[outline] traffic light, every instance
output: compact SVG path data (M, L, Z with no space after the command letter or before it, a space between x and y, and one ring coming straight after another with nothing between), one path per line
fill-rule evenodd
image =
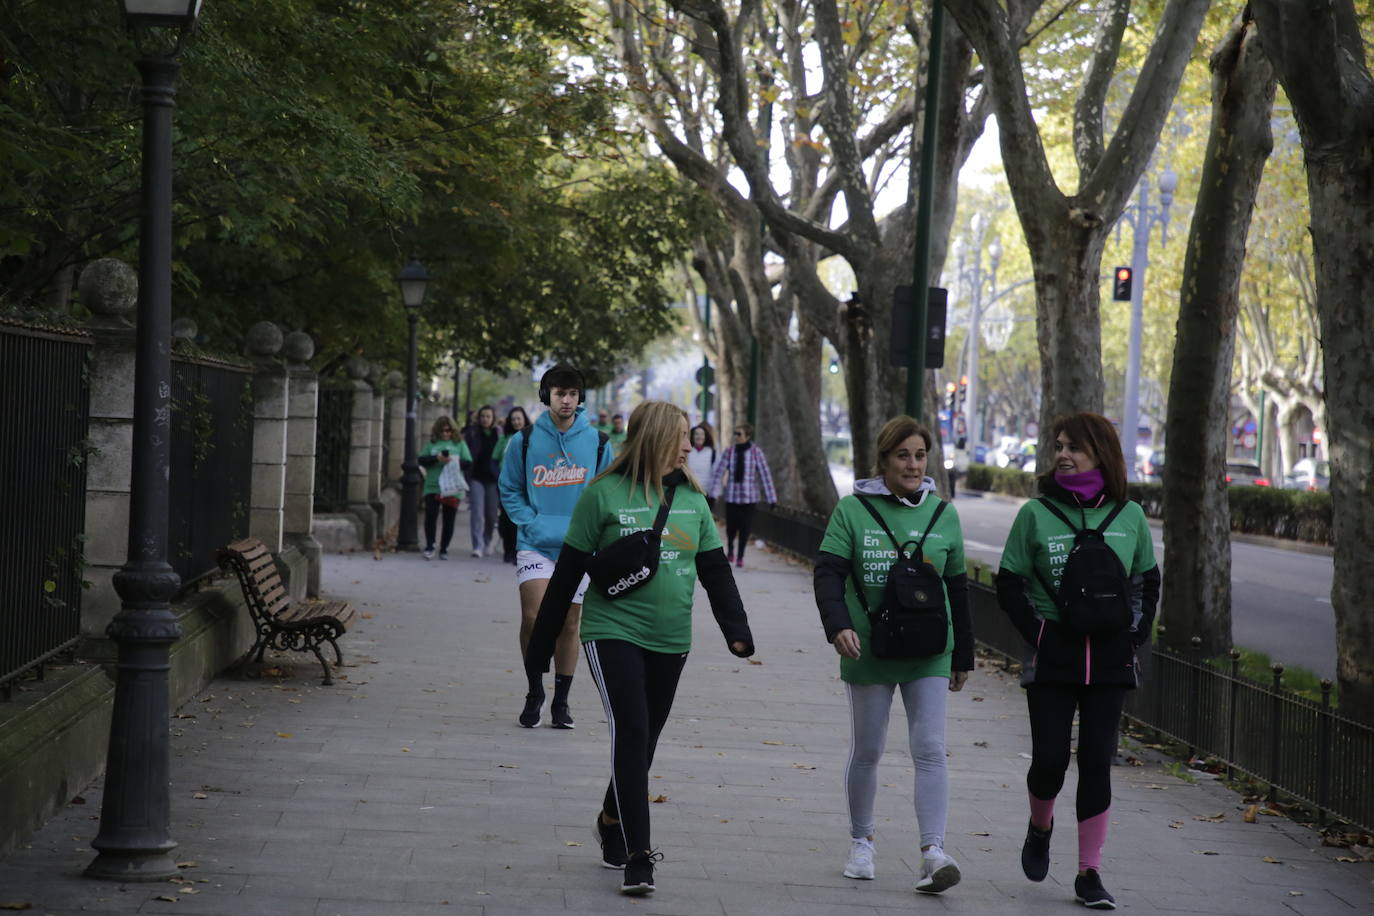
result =
M1114 270L1113 301L1130 301L1132 296L1132 287L1133 271L1131 267L1119 266Z
M947 401L947 406L952 418L957 409L957 387L953 381L946 383Z

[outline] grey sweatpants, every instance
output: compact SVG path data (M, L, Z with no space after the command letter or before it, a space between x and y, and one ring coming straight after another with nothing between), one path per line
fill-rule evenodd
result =
M945 718L949 679L945 677L925 677L897 684L846 684L851 712L851 751L845 774L852 837L869 837L875 833L874 808L877 784L877 767L884 750L894 688L900 689L906 714L910 752L914 765L914 805L923 847L933 845L942 847L948 814L948 779L945 749Z

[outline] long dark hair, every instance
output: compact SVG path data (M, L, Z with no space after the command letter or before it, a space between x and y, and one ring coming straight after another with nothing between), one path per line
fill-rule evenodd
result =
M523 427L528 428L531 424L528 414L522 406L516 405L509 412L503 423L504 434L508 436L513 435L518 431L512 425L512 417L518 412L524 419Z
M698 429L702 430L704 434L703 448L715 449L712 431L709 425L703 422L692 428L689 432L689 437Z
M1100 414L1082 411L1073 414L1061 415L1054 420L1051 431L1051 444L1063 433L1081 449L1087 450L1094 456L1103 475L1105 491L1109 499L1118 502L1124 501L1128 498L1125 460L1118 435L1110 420ZM1052 468L1040 478L1041 489L1053 481L1054 472Z

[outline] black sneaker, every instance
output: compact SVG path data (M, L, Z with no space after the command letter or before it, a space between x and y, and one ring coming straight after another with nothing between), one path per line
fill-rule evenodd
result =
M526 696L525 705L518 719L519 725L526 728L538 728L541 723L541 713L544 695L531 693Z
M640 851L630 855L625 866L621 893L627 895L645 895L655 891L653 875L654 863L663 860L663 854L655 851Z
M628 858L623 829L619 823L608 825L604 823L599 813L594 826L594 834L601 848L602 866L611 869L625 868Z
M1024 873L1029 880L1037 882L1043 881L1047 876L1050 864L1049 851L1053 824L1053 820L1049 828L1042 830L1029 823L1026 838L1021 851L1021 862Z
M551 708L552 727L558 729L571 729L575 728L575 723L570 715L569 706L565 703L554 703Z
M1098 871L1094 869L1087 869L1085 874L1076 876L1074 884L1075 896L1076 901L1089 908L1102 909L1116 909L1114 897L1106 891L1102 884Z

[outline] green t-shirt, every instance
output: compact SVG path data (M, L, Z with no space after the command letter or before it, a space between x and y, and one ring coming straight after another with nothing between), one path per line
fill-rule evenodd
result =
M1057 587L1074 541L1074 531L1035 498L1021 506L1008 535L999 566L1028 580L1031 598L1038 614L1046 619L1059 620L1059 609L1040 581L1042 576ZM1129 577L1141 574L1157 566L1149 524L1140 505L1132 501L1127 503L1104 534L1105 541L1117 555ZM1084 509L1053 500L1056 506L1079 527L1097 527L1109 513L1113 504Z
M854 494L840 499L829 522L819 550L851 560L854 573L863 583L869 608L877 608L882 602L888 571L897 558L893 542ZM871 628L868 617L858 600L852 575L846 579L846 603L861 647L859 659L840 658L841 680L857 684L896 684L922 677L950 675L954 637L947 590L945 596L946 612L951 620L944 654L912 659L877 659L869 654ZM962 533L957 512L952 504L948 504L923 544L923 558L946 578L966 573ZM920 539L941 500L929 491L920 505L911 507L899 504L892 497L868 495L864 497L877 509L893 533L904 541Z
M721 548L719 535L704 495L686 485L678 485L665 527L658 570L650 581L638 589L615 600L604 598L594 587L587 590L582 611L581 640L622 639L652 652L683 653L690 651L697 553ZM650 528L661 504L651 488L648 502L642 484L633 485L622 475L612 473L589 484L576 504L564 541L572 547L590 554L625 535Z
M437 456L446 448L450 453L451 459L472 462L471 454L465 442L448 440L426 442L420 453L420 457L433 455ZM422 495L439 495L439 477L444 467L443 462L437 462L425 469L426 473Z

